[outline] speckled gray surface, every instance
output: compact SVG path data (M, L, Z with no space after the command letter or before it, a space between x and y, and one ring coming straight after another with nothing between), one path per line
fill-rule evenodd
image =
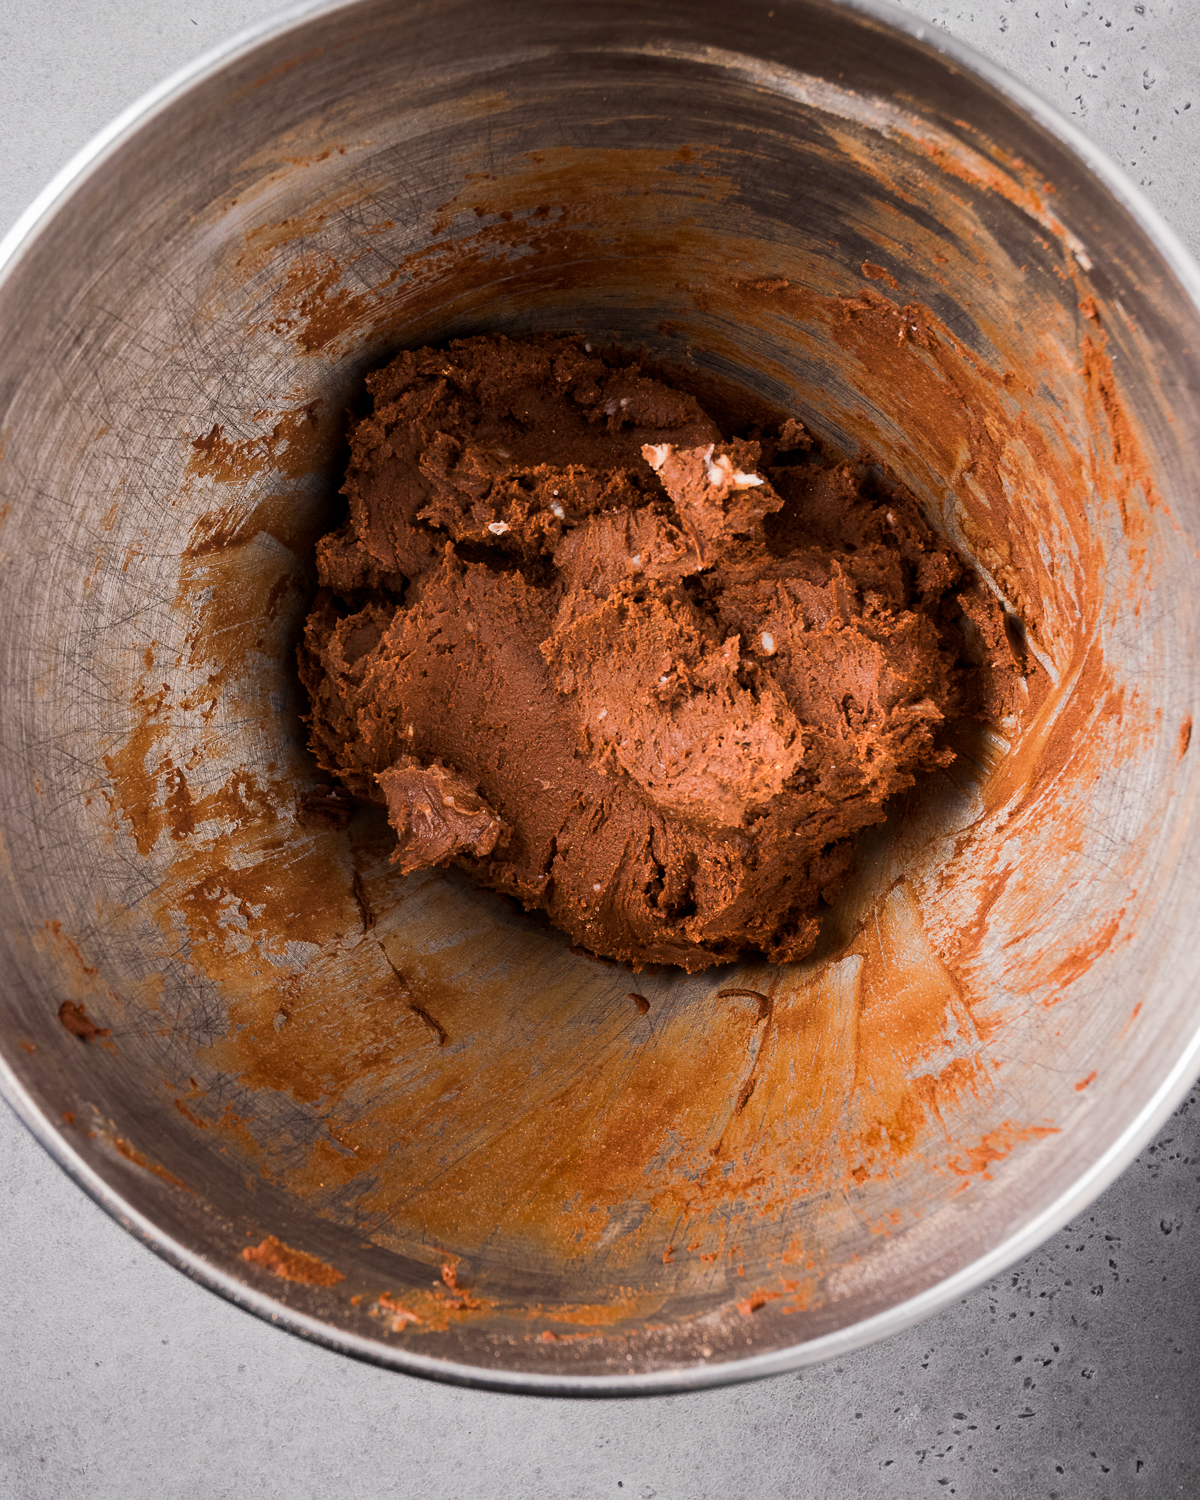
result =
M0 1489L3 1500L323 1500L330 1496L582 1500L603 1496L672 1500L795 1500L940 1495L1091 1500L1200 1495L1200 1092L1195 1090L1155 1141L1089 1212L1000 1279L911 1331L837 1363L751 1387L643 1402L555 1402L444 1389L354 1364L262 1325L191 1284L125 1235L64 1178L6 1111L0 1110ZM1200 245L1200 0L985 0L973 5L913 0L906 8L979 48L1059 107L1131 174L1196 253ZM0 228L6 227L55 169L122 106L196 52L274 7L241 0L106 0L105 5L6 0L0 10Z

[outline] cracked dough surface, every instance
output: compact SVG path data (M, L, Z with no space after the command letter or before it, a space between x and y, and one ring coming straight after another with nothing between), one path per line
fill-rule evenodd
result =
M799 959L814 946L822 905L834 898L852 862L851 834L883 818L887 799L954 755L937 738L944 721L1003 685L987 662L1004 641L1000 610L928 527L912 497L868 467L825 454L796 421L728 436L692 396L652 376L629 354L591 350L580 338L492 336L402 354L366 381L374 409L351 430L346 524L318 544L319 589L299 652L315 756L358 796L386 803L403 871L453 862L481 884L544 912L580 946L602 957L698 969L756 951L775 961Z

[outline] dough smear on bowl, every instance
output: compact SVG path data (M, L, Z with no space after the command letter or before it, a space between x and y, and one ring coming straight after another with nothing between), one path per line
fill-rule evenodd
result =
M648 374L638 359L556 335L514 341L494 335L403 354L367 379L374 410L351 430L347 523L318 544L319 591L307 622L299 667L311 701L311 744L319 762L358 796L386 804L403 872L450 863L547 916L588 952L634 964L675 964L692 971L757 952L776 962L800 959L815 945L822 905L833 899L850 870L853 833L884 818L886 799L954 756L940 735L950 717L1001 714L1017 675L998 604L926 524L913 497L869 466L828 455L796 422L728 437L693 397Z

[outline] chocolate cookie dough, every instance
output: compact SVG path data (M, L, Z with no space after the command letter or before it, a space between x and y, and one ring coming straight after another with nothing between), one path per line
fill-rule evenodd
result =
M696 970L755 950L773 961L800 959L815 944L820 906L834 897L851 865L850 834L883 818L886 800L953 756L937 732L962 705L963 595L972 586L960 561L933 536L912 498L868 468L826 455L793 418L775 430L728 438L692 396L651 377L637 360L565 337L479 338L403 354L366 381L375 406L351 431L347 523L318 546L319 589L299 657L311 703L311 744L320 764L359 796L387 804L402 872L451 863L548 917L590 953ZM977 586L969 611L988 642L1004 636Z

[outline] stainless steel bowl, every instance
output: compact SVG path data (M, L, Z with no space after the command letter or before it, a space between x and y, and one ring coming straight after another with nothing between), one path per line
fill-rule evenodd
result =
M519 1391L649 1393L765 1375L846 1351L918 1320L1027 1252L1110 1182L1173 1107L1200 1064L1195 947L1200 908L1196 749L1189 746L1200 678L1200 319L1195 268L1135 192L1066 124L992 67L881 3L685 0L362 1L299 7L214 53L124 116L41 197L5 243L0 285L3 1039L3 1092L47 1149L115 1217L188 1274L257 1314L331 1347L413 1373ZM453 876L396 878L376 812L338 828L305 747L291 653L311 585L311 545L333 515L345 419L367 370L397 349L477 331L567 329L647 348L700 391L745 392L892 466L1005 601L1013 653L1038 666L1028 709L984 732L960 725L956 766L921 786L860 846L856 884L827 919L819 955L801 967L637 976L571 952L561 937Z

